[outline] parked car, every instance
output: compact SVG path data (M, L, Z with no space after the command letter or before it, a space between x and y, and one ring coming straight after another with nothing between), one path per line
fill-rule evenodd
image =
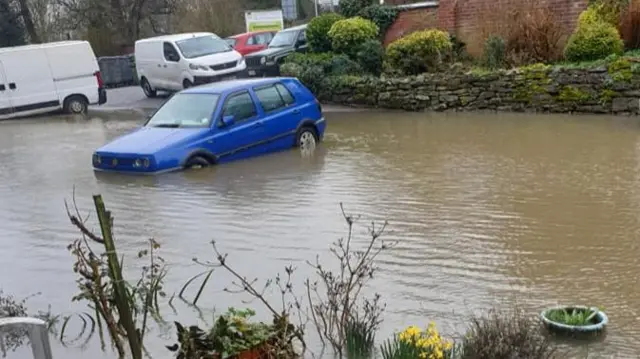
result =
M202 167L296 147L307 153L312 152L324 135L326 125L321 106L312 93L296 78L271 78L267 79L248 79L220 82L180 91L164 103L141 128L120 137L96 150L91 161L95 170L153 174L195 167Z
M250 32L234 35L225 39L230 46L231 46L243 56L265 49L276 33L275 31L264 31L260 32Z
M90 104L104 104L107 100L106 90L104 89L99 67L91 45L86 41L64 41L33 45L0 48L0 119L7 119L16 117L33 115L57 111L61 109L67 113L76 114L85 113Z
M245 56L245 60L247 65L247 76L252 77L280 76L280 66L283 62L286 56L294 52L306 52L308 48L308 44L306 38L306 32L307 24L282 30L277 33L271 41L266 49Z
M187 33L149 38L136 41L135 48L136 69L142 89L147 97L155 97L158 91L177 91L197 85L223 80L233 79L243 75L246 67L243 57L222 39L213 33L202 32L200 33Z

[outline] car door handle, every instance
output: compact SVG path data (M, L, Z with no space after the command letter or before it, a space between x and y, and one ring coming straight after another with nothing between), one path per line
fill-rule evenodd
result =
M5 91L6 89L5 85L4 84L0 84L0 91Z
M11 90L15 90L16 88L16 84L14 83L9 83L9 87Z
M258 127L263 125L263 122L261 121L257 121L256 123L255 121L254 127Z
M299 114L300 112L300 110L299 109L295 109L291 112L294 114Z

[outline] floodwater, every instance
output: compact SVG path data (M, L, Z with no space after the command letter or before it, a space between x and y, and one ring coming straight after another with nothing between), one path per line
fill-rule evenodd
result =
M165 289L170 294L179 290L185 281L204 270L191 259L214 260L210 242L215 239L234 267L249 278L268 279L289 264L297 265L296 288L303 295L301 282L313 273L304 261L327 257L330 243L347 232L338 204L343 203L347 212L363 216L356 226L356 244L366 243L366 225L372 220L389 222L386 240L400 242L379 257L379 271L371 284L388 304L378 341L409 325L425 325L434 320L444 335L460 334L469 315L482 313L495 306L517 306L533 314L558 303L602 305L611 319L605 340L570 347L572 357L634 358L640 356L640 294L639 285L640 231L640 126L636 119L587 116L554 116L511 114L422 114L356 112L327 114L329 125L326 139L312 158L302 158L295 150L194 172L148 177L93 174L90 152L110 139L135 127L142 119L93 117L89 120L70 118L17 120L0 123L0 261L3 267L0 288L20 298L41 292L26 303L33 312L51 307L54 313L68 314L88 310L84 304L69 301L76 292L71 256L65 247L79 235L67 218L63 201L72 201L73 192L83 215L91 211L91 194L101 193L115 217L117 245L131 277L145 264L135 258L150 236L161 243L160 253L170 266ZM177 317L164 305L168 328L152 330L146 342L154 357L173 357L163 346L173 344L171 320L178 318L185 324L197 323L198 312L184 304L176 306ZM237 297L222 290L232 279L218 269L199 303L204 308L222 310L231 305L242 306ZM53 340L55 358L114 357L101 353L96 339L83 348L65 348ZM19 351L7 357L28 357L28 352ZM261 315L266 311L254 303ZM95 228L95 216L88 221Z

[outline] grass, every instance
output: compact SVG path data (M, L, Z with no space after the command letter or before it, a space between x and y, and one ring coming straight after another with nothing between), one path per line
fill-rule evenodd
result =
M550 320L559 323L575 326L584 326L594 324L596 324L596 322L593 318L597 312L591 309L574 308L574 309L569 311L566 309L554 309L550 310L546 313L546 317Z

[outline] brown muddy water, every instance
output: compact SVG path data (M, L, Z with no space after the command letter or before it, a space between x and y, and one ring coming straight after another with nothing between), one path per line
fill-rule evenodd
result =
M328 255L328 245L346 232L338 203L343 202L348 212L363 215L358 232L360 244L368 220L389 220L388 240L400 240L398 246L380 257L380 270L372 285L388 304L378 342L408 325L426 325L433 319L447 336L461 332L469 315L483 312L496 305L515 305L533 313L561 302L603 306L611 319L605 340L571 347L574 357L634 358L640 356L640 292L638 288L640 219L640 126L637 119L583 116L369 113L327 113L329 124L326 139L313 158L303 159L294 150L195 172L146 177L95 175L91 168L91 150L138 125L141 119L94 117L88 120L67 118L19 120L0 123L0 259L2 266L1 289L20 298L41 291L27 303L33 312L51 306L52 312L66 314L87 310L84 304L69 302L76 291L67 245L78 236L65 215L64 200L71 200L74 187L78 205L85 214L91 210L91 194L100 192L115 215L117 243L132 276L142 264L134 258L150 236L162 243L161 253L170 265L167 292L178 291L184 282L202 270L191 258L214 259L209 243L213 238L241 273L266 280L291 262L299 268L297 276L300 283L311 273L304 261ZM185 324L197 323L197 312L185 305L177 305L178 316L166 308L168 328L154 330L146 341L155 359L173 357L163 346L173 344L171 320L178 318ZM199 304L220 311L231 305L242 306L237 297L222 292L230 278L219 271ZM101 353L96 339L83 348L64 348L53 339L55 358L106 358L114 355ZM28 352L9 353L9 358L30 357ZM211 323L212 313L204 316Z

